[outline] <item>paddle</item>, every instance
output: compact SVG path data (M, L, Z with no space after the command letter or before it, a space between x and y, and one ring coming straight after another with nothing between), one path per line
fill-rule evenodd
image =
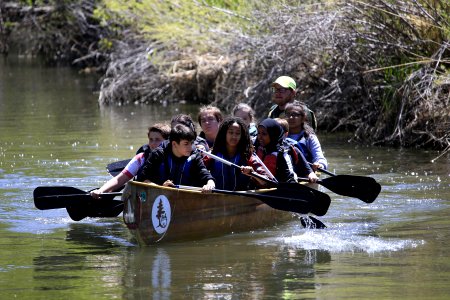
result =
M105 193L101 194L102 199L93 199L88 192L73 187L57 186L46 186L44 187L37 187L33 192L35 207L42 210L62 208L66 208L70 216L74 221L78 221L86 217L115 217L121 213L123 209L123 202L118 200L112 200L115 196L123 194L121 192Z
M278 188L276 189L265 192L264 195L272 196L272 200L265 198L265 201L261 200L272 207L276 208L275 206L279 207L278 209L289 211L304 213L308 213L310 212L316 215L321 216L325 215L331 202L331 198L326 194L301 184L293 183L277 183L253 171L250 175L269 183ZM198 149L200 151L206 155L223 163L232 167L240 169L240 166L237 165L208 152ZM303 210L305 201L307 201L310 207L309 211ZM297 208L298 205L301 209Z
M316 218L315 218L311 216L307 216L305 217L303 216L299 218L303 227L311 229L324 229L328 227L322 222Z
M317 168L322 172L332 176L318 181L317 183L321 184L328 189L340 195L342 195L357 198L367 203L372 203L376 199L379 194L381 190L381 185L377 182L372 177L349 175L338 175L321 168ZM298 179L302 181L306 181L309 179L303 178Z
M122 171L130 161L132 159L125 159L127 160L123 160L111 163L106 166L108 167L106 167L109 174L114 177Z

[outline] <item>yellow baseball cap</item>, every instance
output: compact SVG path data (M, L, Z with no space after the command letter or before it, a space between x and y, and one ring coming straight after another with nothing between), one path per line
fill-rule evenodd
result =
M295 91L296 89L296 83L294 79L288 76L280 76L273 82L271 86L277 84L285 88L290 88Z

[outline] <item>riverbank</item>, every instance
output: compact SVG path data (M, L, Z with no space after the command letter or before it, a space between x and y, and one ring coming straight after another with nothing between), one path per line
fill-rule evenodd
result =
M126 7L119 1L105 0L100 2L80 1L66 6L65 12L73 17L84 11L89 26L82 26L83 22L70 22L69 32L81 32L81 40L85 42L85 35L94 37L90 43L74 43L77 47L61 42L55 43L64 47L53 47L54 39L44 44L62 54L49 56L85 69L96 68L103 76L99 100L100 104L127 105L179 101L194 103L213 103L228 112L237 102L247 102L256 109L258 117L263 117L270 106L269 84L279 75L288 74L297 80L299 87L298 99L303 101L316 112L320 130L329 132L349 131L354 133L353 141L378 145L431 148L444 150L450 147L450 112L449 108L450 78L448 67L450 59L448 28L448 2L435 0L432 6L420 6L420 2L405 3L398 1L388 4L380 0L372 0L361 3L351 1L339 6L330 1L294 6L290 6L271 1L237 1L234 6L217 0L213 6L207 2L179 1L177 6L160 1L128 1ZM21 32L11 27L12 36L20 36ZM96 28L96 30L79 31L80 28ZM6 25L2 8L3 32ZM65 22L74 18L60 18Z

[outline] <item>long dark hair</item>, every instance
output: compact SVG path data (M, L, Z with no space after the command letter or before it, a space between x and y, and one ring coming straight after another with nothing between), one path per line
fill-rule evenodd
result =
M229 128L232 124L237 123L241 130L241 137L238 143L237 148L237 153L239 153L248 160L251 156L253 152L253 145L251 141L247 125L243 122L241 118L233 117L227 117L221 124L218 131L214 144L212 151L213 154L221 153L224 154L226 153L226 138L227 132Z
M307 112L307 109L306 104L300 101L296 100L292 102L287 104L285 108L285 112L293 108L298 108L300 111L301 115L306 119L303 120L305 120L302 125L306 136L308 136L312 134L315 134L314 130L309 124L309 120Z

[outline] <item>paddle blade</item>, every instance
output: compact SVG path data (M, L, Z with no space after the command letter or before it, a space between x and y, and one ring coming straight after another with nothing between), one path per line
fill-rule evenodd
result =
M78 204L68 205L66 208L70 218L75 221L79 221L87 217L98 218L108 218L117 217L123 210L123 201L117 200L97 200L91 199L91 201L86 202L82 204Z
M300 217L301 223L304 228L313 229L323 229L327 228L325 224L316 218L315 218L311 216L303 217L302 215L301 219Z
M33 194L35 207L41 210L65 208L68 202L78 201L76 199L84 200L92 197L85 192L79 189L73 187L57 186L44 186L35 188Z
M299 200L308 202L308 212L300 211L297 212L304 213L312 213L318 216L322 216L326 214L331 203L331 199L328 195L324 193L301 184L295 183L279 183L279 184L276 190L270 191L268 193L269 195L286 198L287 204L283 205L289 205L294 207Z
M321 184L325 187L334 192L340 195L348 196L357 198L367 203L372 203L376 199L379 194L381 190L381 186L374 178L363 176L341 175L335 175L337 176L325 178L326 179L321 180Z
M259 196L254 197L257 198L266 204L275 209L286 211L303 214L311 213L311 206L310 202L302 199L293 198L284 196L279 193L273 193L273 191L265 192Z
M128 159L126 160L118 161L107 165L107 167L106 167L108 172L111 176L115 176L121 172L126 166L130 161L132 159Z

